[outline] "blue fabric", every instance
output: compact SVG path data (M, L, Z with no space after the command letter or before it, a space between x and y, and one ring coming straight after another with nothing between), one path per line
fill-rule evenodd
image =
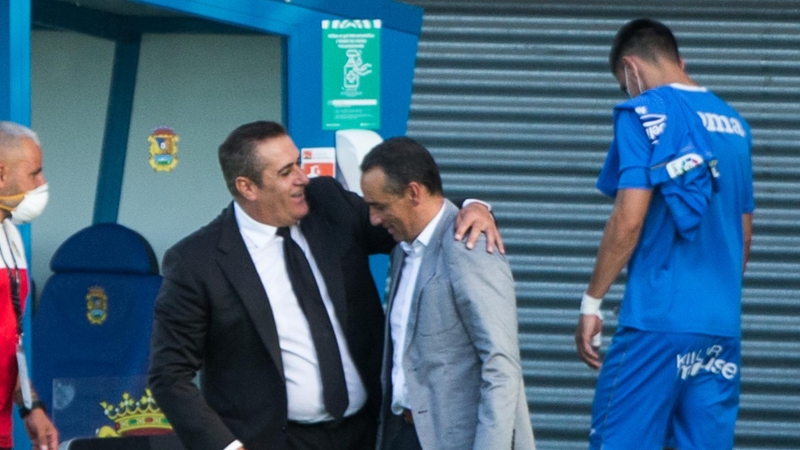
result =
M732 448L741 379L740 372L740 342L739 338L715 337L701 334L663 333L641 331L630 328L621 328L615 335L606 355L597 384L593 406L590 445L591 450L660 450L665 447L687 450L728 450Z
M102 426L115 426L105 416L99 402L119 404L125 391L137 400L144 394L140 388L132 390L130 380L144 379L149 365L149 344L152 327L154 303L161 281L152 248L143 237L131 230L116 224L100 224L83 229L68 239L60 246L51 263L54 273L45 283L38 306L32 319L32 378L39 394L50 410L62 439L91 435ZM89 392L84 385L95 385L99 387Z
M148 275L158 274L158 263L151 247L143 237L138 233L121 225L113 223L101 223L83 229L74 234L61 244L52 257L50 265L52 271L57 273L68 272L115 272L120 273Z
M744 237L741 216L754 210L751 156L751 137L748 125L731 107L707 90L664 87L656 90L675 89L686 102L686 108L667 107L665 95L652 95L648 91L615 111L615 136L597 183L598 190L614 197L619 189L649 189L653 193L639 242L628 264L628 280L620 311L619 321L621 325L649 331L695 333L734 337L741 335L741 287ZM674 217L674 207L662 193L669 183L652 184L654 161L663 161L671 156L654 157L655 149L670 142L686 142L667 135L672 130L684 130L684 135L699 136L705 134L709 151L717 159L716 168L720 176L704 186L706 194L717 184L717 191L711 194L691 240L685 238ZM708 176L708 170L695 169L678 178L692 181L686 175ZM665 147L658 151L663 155L672 153ZM681 148L678 144L674 155L680 155Z
M615 116L626 110L634 112L650 135L653 147L649 160L649 170L647 174L650 186L660 188L659 192L664 197L680 237L689 240L693 239L713 193L716 189L715 176L716 158L711 150L700 118L678 91L669 86L665 86L649 90L637 97L615 107ZM690 158L690 161L703 161L676 177L671 177L667 169L667 164L672 161L693 154L699 155L701 159ZM686 120L666 121L666 117L681 117Z
M707 137L708 133L702 125L702 121L678 90L668 86L652 90L651 95L662 95L667 116L682 117L685 121L672 121L666 131L660 137L654 148L651 160L650 181L653 186L659 186L681 237L692 241L694 237L713 193L719 190L715 180L718 175L716 168L717 159L710 147ZM694 155L689 161L701 161L694 158L699 155L703 160L697 164L689 166L689 170L677 176L668 174L667 164L679 158L687 157Z

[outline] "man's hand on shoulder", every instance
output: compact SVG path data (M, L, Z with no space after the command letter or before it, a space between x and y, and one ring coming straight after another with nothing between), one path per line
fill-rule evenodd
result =
M58 432L44 411L40 407L32 410L24 419L24 425L33 445L33 450L56 450L58 447Z
M464 206L459 212L456 218L455 224L456 228L455 235L455 239L459 241L463 240L466 233L468 232L466 247L472 249L482 233L485 233L487 242L486 251L493 254L495 246L501 254L505 254L505 250L503 242L493 216L488 208L484 203L475 201Z

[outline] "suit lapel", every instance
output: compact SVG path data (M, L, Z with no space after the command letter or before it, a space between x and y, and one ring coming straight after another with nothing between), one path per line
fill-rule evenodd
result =
M405 336L404 349L406 353L412 337L415 334L416 326L420 307L420 298L422 290L435 274L443 239L448 234L449 228L453 226L453 222L458 210L452 203L445 199L445 210L428 243L425 247L419 271L414 287L409 314L409 319Z
M301 220L300 227L312 253L314 259L323 277L330 298L334 306L337 318L343 330L347 333L347 305L340 259L335 251L337 242L335 237L330 231L332 227L328 227L321 219L315 216L312 211L305 219Z
M279 339L275 322L268 298L253 262L241 236L235 217L232 204L223 212L221 236L218 248L221 252L218 263L222 271L245 306L260 337L283 379L284 375Z

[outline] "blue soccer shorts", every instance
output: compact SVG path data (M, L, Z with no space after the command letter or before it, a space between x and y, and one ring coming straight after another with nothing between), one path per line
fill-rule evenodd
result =
M593 406L590 446L591 450L660 450L665 447L683 450L730 450L733 446L733 437L739 402L741 349L739 338L719 337L698 334L650 332L621 327L614 336L605 358L597 384Z

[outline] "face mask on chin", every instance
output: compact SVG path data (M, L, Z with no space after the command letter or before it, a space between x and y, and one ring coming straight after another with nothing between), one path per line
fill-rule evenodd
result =
M48 190L48 186L46 183L25 193L4 197L0 197L0 200L12 200L22 197L22 199L16 207L10 207L0 204L0 208L11 212L11 218L14 223L19 225L30 222L41 215L47 205L49 197Z
M630 90L630 84L628 74L627 66L625 65L623 66L624 70L625 79L626 87L626 91L630 98L634 98ZM639 94L643 93L643 89L641 81L637 74L635 74L638 88L639 90Z

